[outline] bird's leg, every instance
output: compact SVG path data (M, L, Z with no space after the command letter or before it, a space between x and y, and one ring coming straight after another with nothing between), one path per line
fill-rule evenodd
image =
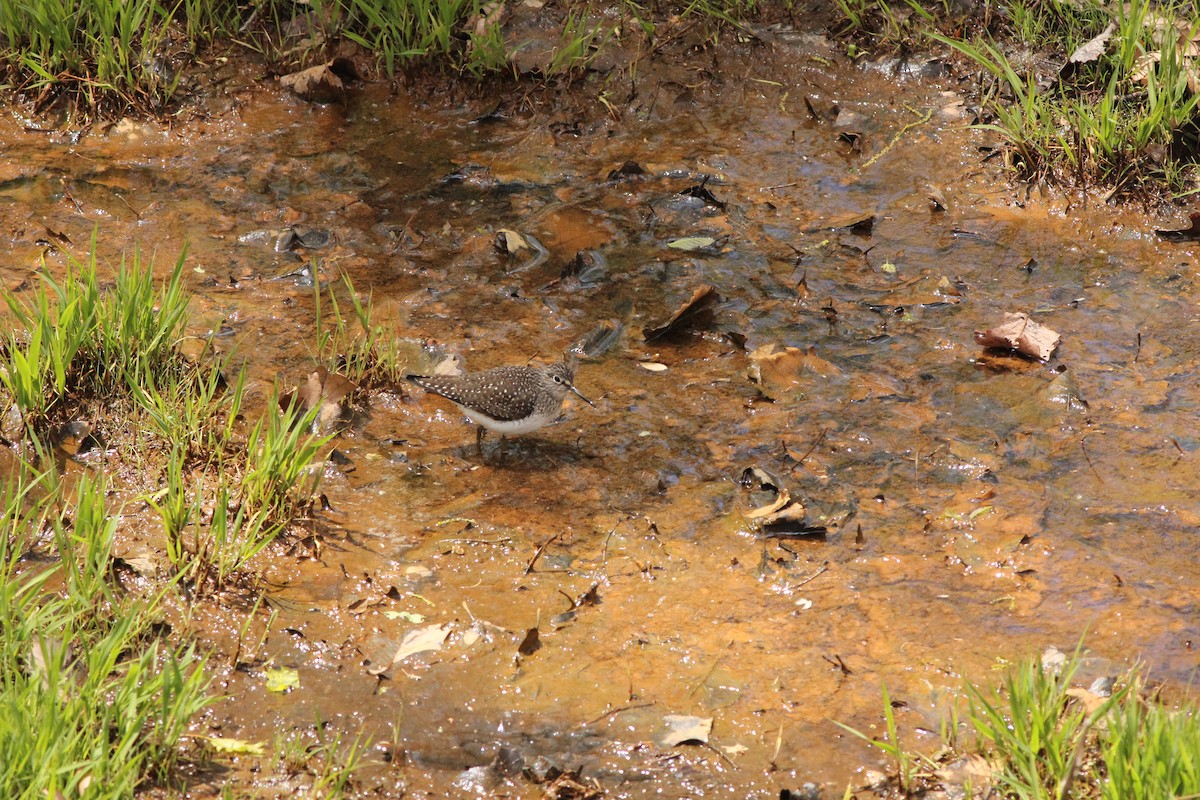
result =
M484 454L482 443L486 432L486 429L480 424L477 428L477 449L480 456L482 458Z
M504 465L506 458L505 446L506 442L506 437L502 434L500 438L499 449L499 461L500 465Z

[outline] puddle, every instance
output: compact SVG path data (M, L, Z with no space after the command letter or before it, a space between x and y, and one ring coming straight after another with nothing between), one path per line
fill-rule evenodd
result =
M449 403L406 386L382 394L335 446L349 460L326 470L321 558L264 560L270 611L247 636L264 638L256 656L299 669L301 688L281 697L265 691L261 665L238 671L213 658L217 689L228 696L197 722L197 731L260 741L322 721L341 733L395 742L405 757L387 766L373 754L363 779L383 792L427 797L536 791L518 774L541 758L600 782L608 797L769 796L812 780L833 797L883 759L833 721L878 733L884 683L914 744L930 744L963 676L986 681L996 665L1080 640L1109 659L1144 659L1158 678L1192 679L1200 573L1191 554L1197 507L1195 245L1157 242L1152 228L1179 226L1101 207L1079 210L1005 186L977 148L987 139L945 116L947 86L848 68L833 70L807 57L802 39L770 66L751 56L725 64L730 79L693 88L645 77L614 118L572 105L517 114L517 99L428 103L369 87L348 109L309 106L271 92L243 93L209 120L166 133L134 124L70 144L6 127L0 206L10 240L0 279L16 288L45 260L53 272L96 235L105 259L136 243L165 270L186 243L195 333L213 331L257 381L293 384L311 371L316 346L311 282L350 276L401 338L462 355L469 370L556 357L606 319L622 326L618 345L581 365L575 383L598 407L569 402L565 422L509 441L507 462L476 455L474 431ZM973 337L1012 311L1025 311L1063 336L1049 366L982 354ZM825 535L765 536L748 513L772 499L738 482L749 466L775 474ZM704 334L644 341L704 284L723 298ZM232 654L241 618L233 609L206 608L194 620L205 643ZM709 745L661 746L669 714L713 718ZM504 258L493 245L499 227L534 235L549 253L539 265ZM766 398L749 376L765 345L797 349ZM409 633L442 625L440 647L391 661ZM603 254L603 271L563 278L563 266L588 249ZM289 225L331 233L329 241L279 239ZM713 245L693 252L667 246L681 237L712 237ZM629 162L643 173L611 176Z

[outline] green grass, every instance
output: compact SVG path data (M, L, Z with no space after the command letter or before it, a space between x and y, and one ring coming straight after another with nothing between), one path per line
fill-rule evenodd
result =
M179 743L192 716L207 704L203 659L190 646L167 643L156 632L156 601L124 595L111 581L112 544L117 518L107 504L104 481L80 477L72 494L54 477L27 467L10 476L0 494L3 522L0 531L0 696L0 796L15 798L76 797L123 799L166 777L176 760ZM53 559L52 567L27 567L22 558L33 549Z
M901 797L916 797L935 789L965 790L968 797L992 787L986 796L1024 800L1058 800L1101 797L1116 800L1149 800L1200 796L1200 754L1194 744L1200 740L1200 715L1191 700L1181 709L1169 708L1148 692L1142 669L1135 668L1120 676L1110 697L1097 697L1072 684L1080 665L1079 652L1059 670L1032 659L1013 666L1000 686L985 689L969 682L965 686L965 732L950 724L943 732L943 749L937 760L949 762L971 753L982 756L990 771L980 784L948 788L934 775L939 763L930 757L907 751L899 744L897 726L889 698L884 695L887 738L877 741L848 728L889 755L896 765L893 787Z
M281 74L328 61L344 41L360 45L389 78L412 64L432 65L477 76L514 71L511 60L524 43L507 40L495 4L480 0L313 0L303 3L281 0L237 4L210 0L74 0L25 0L0 4L0 71L6 84L31 101L36 111L61 110L67 125L79 125L95 117L170 113L187 82L188 69L207 46L240 46L261 56L270 70ZM602 45L623 29L585 0L565 4L561 40L541 77L581 75ZM707 24L711 34L758 12L758 0L692 0L680 3L637 3L632 0L614 0L618 10L633 22L628 28L653 41L660 19L678 18Z
M190 593L224 589L254 556L285 532L310 501L321 473L312 465L329 439L309 432L318 409L295 408L280 412L274 402L247 430L241 419L245 373L228 384L223 363L207 352L194 361L184 358L177 347L186 336L189 298L182 281L186 253L181 255L161 285L138 257L120 265L110 289L102 286L94 253L82 265L72 262L61 281L44 274L38 286L26 295L3 294L16 324L7 324L0 356L0 409L15 408L21 420L27 451L49 463L42 446L60 423L84 417L107 429L109 441L125 471L138 475L137 485L156 487L144 496L162 523L164 555ZM384 348L382 331L376 331L371 350Z
M372 299L359 296L350 277L345 275L340 288L335 284L324 291L318 286L314 288L314 305L317 334L317 358L329 371L346 377L362 390L391 389L401 384L409 369L411 357L419 348L405 348L388 327L375 322Z
M853 56L871 49L910 51L929 39L955 49L981 76L981 104L985 112L981 127L1000 134L1006 146L1005 161L1019 179L1080 187L1102 186L1110 197L1193 193L1200 187L1200 97L1188 86L1200 83L1200 61L1186 53L1175 36L1160 36L1164 23L1172 30L1200 32L1200 9L1181 0L1163 3L1140 0L1118 4L1056 0L1015 0L985 19L964 17L951 3L913 0L895 4L884 0L835 0L844 24L840 32ZM1102 33L1111 22L1116 27L1105 48L1094 57L1058 72L1076 50ZM986 34L966 33L987 26Z
M28 431L41 435L51 422L61 422L72 399L84 395L107 401L132 394L150 404L154 393L196 374L195 369L177 351L188 309L180 278L185 255L181 255L163 289L156 290L151 269L135 255L131 265L121 263L112 291L102 293L93 248L91 257L82 265L72 261L60 282L43 272L38 288L27 298L5 291L3 298L17 324L7 326L0 350L0 382L16 406Z

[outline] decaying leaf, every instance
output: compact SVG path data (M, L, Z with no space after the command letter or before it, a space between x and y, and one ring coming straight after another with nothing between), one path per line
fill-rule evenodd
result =
M300 403L305 410L320 408L316 425L320 429L326 429L339 418L342 412L342 401L348 394L356 389L357 385L344 376L336 373L331 373L323 366L319 366L307 379L305 385L283 395L279 398L279 405L285 412L291 409L296 403Z
M390 666L394 666L413 654L432 651L440 651L452 627L452 623L443 623L412 630L406 633L394 655Z
M606 180L611 182L620 180L631 177L645 175L646 172L641 165L632 160L628 160L620 166L610 171L607 176Z
M804 350L788 346L779 351L774 343L758 347L750 355L751 363L750 378L758 384L762 393L773 399L778 399L802 387L806 381L814 378L830 378L842 375L841 368L817 355L814 346Z
M218 737L205 737L204 740L213 751L220 754L260 756L265 755L265 745L261 742L251 742L239 739Z
M1189 215L1190 224L1188 228L1176 230L1156 230L1155 233L1161 238L1174 241L1181 241L1185 240L1189 241L1200 240L1200 212L1194 212Z
M1072 64L1087 63L1095 61L1106 51L1108 41L1117 29L1117 23L1112 21L1104 31L1075 50L1068 59L1068 63Z
M670 747L689 742L707 744L714 718L683 715L666 715L663 719L667 730L659 737L658 742L662 747Z
M1044 361L1049 359L1061 341L1058 333L1033 321L1025 313L1007 313L1003 323L983 331L976 331L975 336L976 342L983 347L1012 350L1023 355Z
M625 324L615 319L606 319L601 321L591 330L577 341L568 351L574 354L586 358L596 358L603 355L612 349L623 337L625 330Z
M270 668L265 671L267 689L272 692L283 693L300 687L300 680L298 670L281 666L280 668Z
M792 499L789 492L778 477L758 467L751 467L743 471L740 478L741 485L760 490L774 491L776 495L773 502L746 512L745 516L765 528L773 526L786 526L789 531L798 529L808 533L823 533L824 529L809 529L804 526L806 510L802 502Z
M542 647L540 640L539 632L537 627L530 627L527 631L518 647L518 653L523 656L531 655Z
M462 363L462 357L456 354L448 354L434 367L431 373L434 376L458 376L463 374Z
M907 386L901 381L882 374L862 374L851 381L847 398L851 402L860 402L873 399L879 399L905 396L907 392Z
M708 180L707 176L700 184L689 187L680 192L679 195L688 197L692 197L703 201L707 205L720 209L726 208L726 203L715 197L707 187Z
M1089 407L1071 373L1063 367L1058 373L1039 393L1043 399L1051 403L1062 405L1066 410L1079 412L1086 411Z
M875 213L861 213L843 216L829 220L823 225L811 231L815 233L824 230L847 230L856 235L866 237L871 235L875 219Z
M695 290L690 299L677 309L662 326L643 328L643 334L646 341L651 341L661 338L673 336L711 324L715 305L720 302L721 298L712 285L703 285Z
M693 251L713 247L717 241L714 237L706 236L694 236L675 239L667 242L667 247L685 251Z
M509 255L521 255L525 251L531 251L533 248L523 234L511 229L500 229L496 231L495 243L498 250Z
M345 97L345 88L342 80L333 68L333 61L283 76L280 79L281 85L305 100L324 104L343 101Z

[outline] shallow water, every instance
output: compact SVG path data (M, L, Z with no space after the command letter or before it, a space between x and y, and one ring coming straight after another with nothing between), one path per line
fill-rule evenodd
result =
M459 353L469 369L555 358L605 319L624 326L618 345L581 365L575 383L598 407L570 401L564 423L509 441L507 460L475 453L474 432L449 403L406 386L382 393L334 445L350 462L326 468L319 559L277 554L260 564L272 586L253 668L213 667L225 700L198 721L195 732L257 740L327 722L331 731L395 742L405 758L363 772L382 794L539 796L540 788L492 763L503 748L528 767L539 756L600 782L609 797L771 796L813 780L834 797L883 758L834 722L880 734L884 683L912 742L930 745L964 675L985 682L1002 663L1081 640L1105 658L1146 661L1156 678L1191 680L1200 572L1192 553L1197 504L1195 245L1158 242L1151 229L1179 223L1010 187L978 147L988 140L953 116L951 86L811 59L812 42L777 46L773 64L753 53L725 56L724 79L686 88L668 68L604 115L567 97L559 109L521 112L517 97L422 102L369 85L346 109L310 106L267 90L216 102L210 120L169 131L128 124L72 142L9 128L0 166L0 208L10 240L0 277L10 289L27 280L44 252L51 272L84 251L94 228L106 259L137 243L165 271L187 242L195 334L223 330L217 341L260 382L296 383L311 371L317 344L309 262L322 282L348 275L426 370L440 352ZM982 352L972 337L1013 311L1025 311L1063 336L1047 365ZM748 513L773 499L738 482L750 466L777 475L826 536L766 537ZM704 284L723 298L706 330L671 341L643 339ZM787 368L785 386L754 383L752 351L772 343L818 356ZM192 620L206 644L231 653L241 619L236 609L211 606ZM537 236L550 256L527 270L492 246L499 227ZM658 744L670 714L713 718L709 747ZM297 223L333 233L330 247L277 253L274 232ZM410 630L445 625L443 649L410 655L378 677ZM261 658L300 669L301 688L281 697L264 690ZM579 250L602 252L608 268L594 284L559 275ZM854 112L861 153L840 138L833 106ZM712 251L688 254L665 245L684 236L716 236ZM843 227L867 214L875 221L865 236ZM679 193L702 184L722 206ZM608 180L628 160L647 174ZM930 189L943 193L947 210L931 210ZM149 534L130 532L127 548L144 547Z

